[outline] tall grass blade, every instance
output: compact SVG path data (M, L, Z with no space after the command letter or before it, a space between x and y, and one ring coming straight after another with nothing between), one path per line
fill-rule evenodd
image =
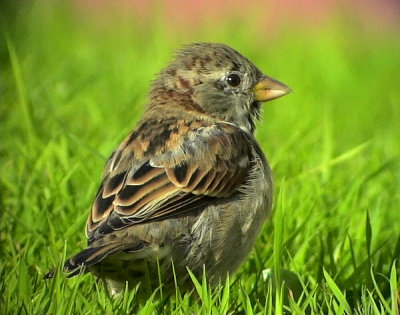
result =
M344 294L343 294L338 286L325 269L323 271L326 282L328 286L331 290L338 301L340 306L345 310L347 314L352 314L351 308L350 307Z

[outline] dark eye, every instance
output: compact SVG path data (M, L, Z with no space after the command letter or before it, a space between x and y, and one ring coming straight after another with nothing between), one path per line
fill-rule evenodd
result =
M238 74L232 73L233 74L229 74L226 78L227 83L231 86L233 87L237 87L241 82L241 78Z

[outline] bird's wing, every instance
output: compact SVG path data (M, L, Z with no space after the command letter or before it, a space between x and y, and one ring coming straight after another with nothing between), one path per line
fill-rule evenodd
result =
M245 181L252 161L248 135L235 126L224 123L217 123L207 126L203 126L198 122L189 127L186 121L173 121L169 124L164 121L163 125L159 126L147 138L144 134L145 127L139 126L121 145L113 154L106 165L102 182L95 199L87 224L87 232L89 243L105 235L132 225L178 215L184 212L199 209L207 205L213 198L225 198L232 195ZM182 137L182 129L186 127L188 131Z

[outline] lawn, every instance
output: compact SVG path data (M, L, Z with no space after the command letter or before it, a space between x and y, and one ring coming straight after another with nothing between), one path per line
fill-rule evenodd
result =
M174 30L166 27L162 15L157 13L151 23L131 19L128 13L99 11L92 15L61 2L50 5L34 2L21 2L18 10L1 5L1 141L0 310L1 314L273 314L399 314L400 267L400 37L397 30L383 27L368 27L349 16L338 13L317 27L290 24L273 31L266 31L250 21L228 20L195 29ZM172 51L185 43L197 41L224 42L246 55L267 74L289 85L295 91L284 98L264 104L263 118L258 124L256 135L273 168L275 185L274 212L264 227L253 252L238 272L218 287L210 288L206 277L195 282L193 292L180 292L168 299L161 299L157 290L146 302L137 298L137 290L128 291L119 299L111 299L105 287L88 274L66 279L61 273L48 282L41 278L52 266L61 266L63 259L86 246L84 226L106 159L115 147L134 126L143 111L150 82L171 57Z

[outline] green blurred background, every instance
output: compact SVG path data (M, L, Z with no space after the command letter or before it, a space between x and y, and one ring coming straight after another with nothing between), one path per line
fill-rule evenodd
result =
M150 82L171 57L174 50L189 42L209 41L226 43L245 55L267 74L289 85L293 90L292 94L264 105L264 113L256 134L273 168L276 188L275 210L284 221L279 232L282 255L277 261L274 242L278 223L275 217L266 224L255 251L239 272L241 286L255 310L261 309L259 299L264 289L252 287L261 271L278 266L293 271L310 290L309 299L325 310L338 296L325 288L324 268L333 277L351 308L376 301L392 303L391 287L388 281L395 261L400 255L400 6L397 1L253 1L10 1L1 3L1 148L1 276L2 306L6 313L18 310L39 314L65 308L65 312L75 313L84 307L86 294L104 294L88 276L46 285L40 278L48 269L61 262L64 250L69 255L85 245L84 224L107 156L133 127L143 111ZM108 307L97 301L87 313L93 313ZM307 310L312 305L303 299L297 304ZM362 299L365 288L371 293L367 303ZM188 310L196 311L195 300ZM370 273L377 275L376 285Z

